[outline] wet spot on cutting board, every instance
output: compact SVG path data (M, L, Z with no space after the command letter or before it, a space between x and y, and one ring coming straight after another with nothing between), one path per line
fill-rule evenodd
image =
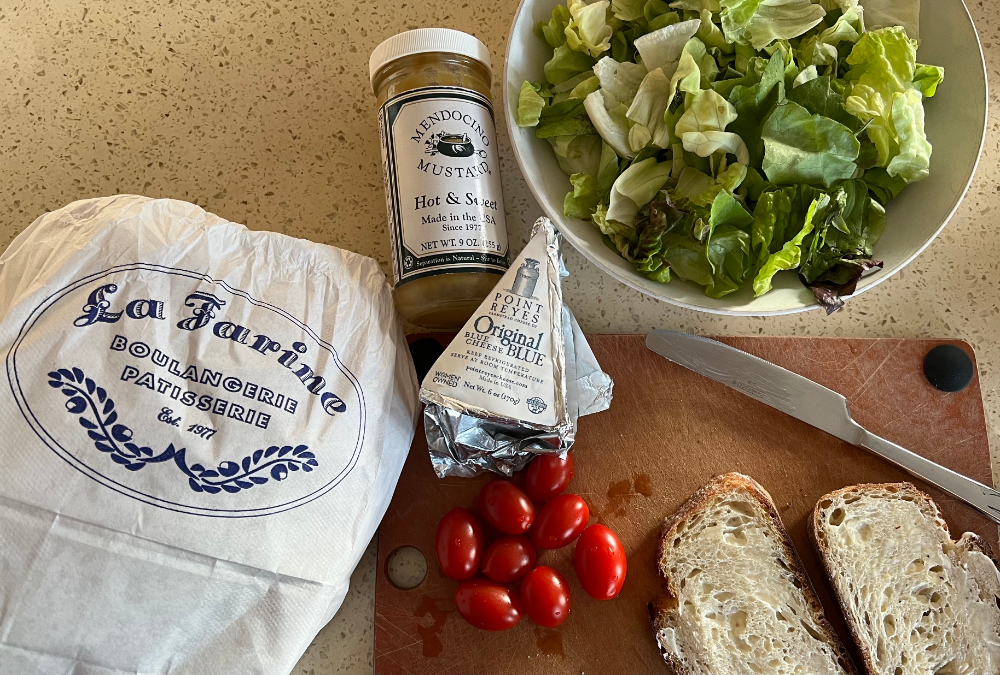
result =
M607 494L609 501L606 511L620 516L625 514L625 505L632 492L630 480L626 479L624 480L610 483Z
M635 491L645 497L650 497L653 493L651 479L648 474L637 474L634 478L634 485Z
M417 624L416 629L423 642L423 657L435 657L440 655L443 650L443 645L439 637L441 631L447 619L448 611L440 608L430 596L425 596L413 613L414 617L422 618L430 616L432 623L428 626L421 623Z
M557 655L566 658L563 649L561 631L557 630L540 627L536 627L535 632L537 640L537 646L542 653L548 655Z
M627 479L610 482L607 495L609 501L605 512L618 516L625 516L626 508L632 499L642 496L648 499L653 493L651 479L648 474L636 474L633 479Z

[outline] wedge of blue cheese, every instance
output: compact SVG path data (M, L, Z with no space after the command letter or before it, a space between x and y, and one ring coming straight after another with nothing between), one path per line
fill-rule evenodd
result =
M560 240L549 219L541 218L535 225L532 238L504 276L434 364L423 381L419 396L426 403L425 424L432 459L437 452L442 464L434 464L440 475L471 475L484 469L507 474L528 462L535 453L563 454L573 443L577 416L606 408L610 401L611 381L601 370L562 298ZM575 398L582 388L591 390L585 398L603 402L582 413Z

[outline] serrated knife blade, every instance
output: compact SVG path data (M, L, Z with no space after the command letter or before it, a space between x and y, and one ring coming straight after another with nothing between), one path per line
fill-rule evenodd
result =
M948 469L868 431L852 419L847 400L844 396L811 380L765 360L711 339L675 331L653 330L646 338L646 347L668 360L707 377L854 445L873 452L921 479L939 488L972 506L995 522L1000 524L1000 492L983 484Z

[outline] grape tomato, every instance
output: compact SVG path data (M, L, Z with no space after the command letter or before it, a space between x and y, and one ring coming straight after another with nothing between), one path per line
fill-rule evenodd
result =
M542 549L556 549L567 545L580 536L585 529L590 515L589 508L584 500L577 495L570 494L557 496L545 504L539 512L536 524L532 532L532 540L536 547Z
M478 505L485 521L490 525L503 533L515 535L525 533L532 525L535 518L535 509L527 495L511 482L506 480L495 480L484 485L479 494Z
M601 524L595 524L586 529L580 537L575 550L574 559L576 573L585 591L592 597L599 600L606 600L614 598L620 593L626 576L627 562L622 544L613 531Z
M549 628L554 628L562 624L570 613L570 590L567 582L561 574L551 567L539 566L530 571L521 583L520 596L525 611L536 624Z
M525 478L525 493L537 504L543 504L563 492L567 487L573 476L573 460L571 454L567 454L566 459L561 459L557 456L539 455L528 466Z
M487 578L504 583L518 580L530 571L536 562L536 551L530 540L524 535L502 537L490 545L483 554L482 563L482 571Z
M454 601L459 614L470 624L477 628L492 631L502 631L513 627L520 621L524 613L520 600L509 588L501 584L484 579L472 579L460 583L455 591Z
M435 545L438 562L442 571L447 577L457 580L463 580L471 578L479 571L480 563L485 547L484 531L471 511L463 508L454 508L441 519L437 531Z

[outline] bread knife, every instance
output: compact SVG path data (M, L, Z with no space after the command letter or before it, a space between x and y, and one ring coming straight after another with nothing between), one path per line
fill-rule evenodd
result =
M762 359L714 340L681 332L654 329L646 338L647 348L673 362L725 385L847 442L867 450L895 464L909 473L965 502L1000 525L1000 492L994 489L942 466L868 431L852 419L847 400L844 396L809 379Z

